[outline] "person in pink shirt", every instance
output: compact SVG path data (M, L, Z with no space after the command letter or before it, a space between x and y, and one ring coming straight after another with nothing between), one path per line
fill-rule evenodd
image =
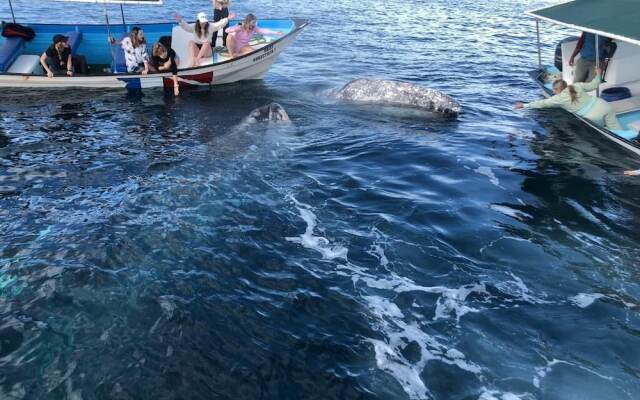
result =
M280 31L274 31L267 29L258 28L256 24L256 17L252 14L248 14L245 18L243 23L229 28L225 30L229 35L227 39L227 47L230 57L232 58L250 53L255 50L248 44L252 39L254 34L257 33L264 35L281 35L284 33Z

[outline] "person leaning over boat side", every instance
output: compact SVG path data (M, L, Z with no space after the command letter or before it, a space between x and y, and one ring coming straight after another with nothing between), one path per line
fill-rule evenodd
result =
M147 50L146 41L143 30L139 27L134 27L131 31L130 35L121 41L121 46L125 53L125 60L128 73L137 73L148 74L149 70L149 58Z
M252 52L254 49L249 44L256 32L265 35L281 35L284 33L280 31L274 31L257 27L257 22L256 17L252 14L248 14L245 18L242 24L226 29L226 32L230 34L227 39L229 55L232 58Z
M193 33L193 38L189 42L188 46L192 62L191 67L199 67L202 59L206 57L210 57L213 55L211 44L213 32L217 31L227 24L230 18L234 18L235 14L231 13L228 18L224 18L217 22L210 24L208 21L206 13L202 12L197 15L197 21L193 24L186 23L180 14L176 14L176 19L185 31Z
M177 74L178 70L178 60L176 60L176 54L173 49L165 47L162 43L158 42L153 46L151 59L149 65L151 71L160 73L165 72L171 72L174 85L174 95L179 96L179 86Z
M218 22L224 18L228 19L229 15L230 0L212 0L213 4L214 12L214 23ZM225 30L229 27L229 22L222 28L223 32L222 43L223 47L226 47L226 43L228 34ZM218 35L218 30L213 31L211 44L213 48L215 48Z
M51 78L55 75L62 75L73 76L73 65L71 51L67 42L68 38L60 34L53 36L53 44L49 46L45 52L40 56L40 62L46 72L48 77Z
M574 83L591 81L595 77L596 57L596 37L593 33L583 32L570 58L569 63L570 66L574 67ZM599 37L598 44L600 57L603 58L604 54L603 50L608 41L612 41L609 38ZM580 57L576 62L575 57L580 53Z
M591 91L596 90L601 81L602 69L597 69L595 78L590 83L577 83L573 85L569 85L563 80L555 80L552 87L555 96L545 99L531 102L527 104L520 102L516 103L515 108L518 109L562 108L577 115L592 121L597 124L605 126L608 130L620 130L622 128L610 104L601 98L595 97L587 93Z

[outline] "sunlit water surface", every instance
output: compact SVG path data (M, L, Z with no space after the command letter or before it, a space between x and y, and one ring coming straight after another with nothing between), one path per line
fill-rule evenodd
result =
M550 2L508 1L405 1L281 2L237 1L238 13L253 11L262 17L297 16L313 20L292 48L287 49L264 81L182 94L177 100L156 90L139 95L113 91L0 92L0 399L638 399L640 388L640 278L638 240L640 180L621 177L621 170L637 166L637 160L560 112L513 112L513 101L540 97L525 73L535 64L535 25L521 13ZM355 77L393 77L440 89L460 100L465 109L458 121L429 120L344 105L331 100L330 92ZM15 1L19 19L101 21L100 6ZM208 7L208 2L167 0L164 7L127 7L129 20L169 20L177 9L187 16ZM281 103L293 119L290 125L240 123L253 108L274 101ZM543 24L544 56L550 59L554 43L565 34ZM0 15L8 16L7 4L2 1Z

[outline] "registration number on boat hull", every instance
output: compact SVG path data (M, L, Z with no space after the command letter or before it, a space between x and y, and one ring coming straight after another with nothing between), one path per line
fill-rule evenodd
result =
M253 58L253 62L258 62L271 55L275 52L275 45L273 44L269 44L262 49L263 53L260 55Z

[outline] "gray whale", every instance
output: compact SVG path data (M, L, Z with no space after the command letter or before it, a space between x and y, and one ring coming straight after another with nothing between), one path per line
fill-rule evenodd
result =
M274 102L270 104L256 109L251 112L248 117L249 121L254 122L277 121L291 121L287 113L283 107L279 104Z
M345 101L364 104L377 104L398 107L410 107L451 117L455 117L461 112L462 107L458 102L448 95L433 89L410 83L399 81L375 79L356 79L348 83L342 88L336 92L336 98Z

